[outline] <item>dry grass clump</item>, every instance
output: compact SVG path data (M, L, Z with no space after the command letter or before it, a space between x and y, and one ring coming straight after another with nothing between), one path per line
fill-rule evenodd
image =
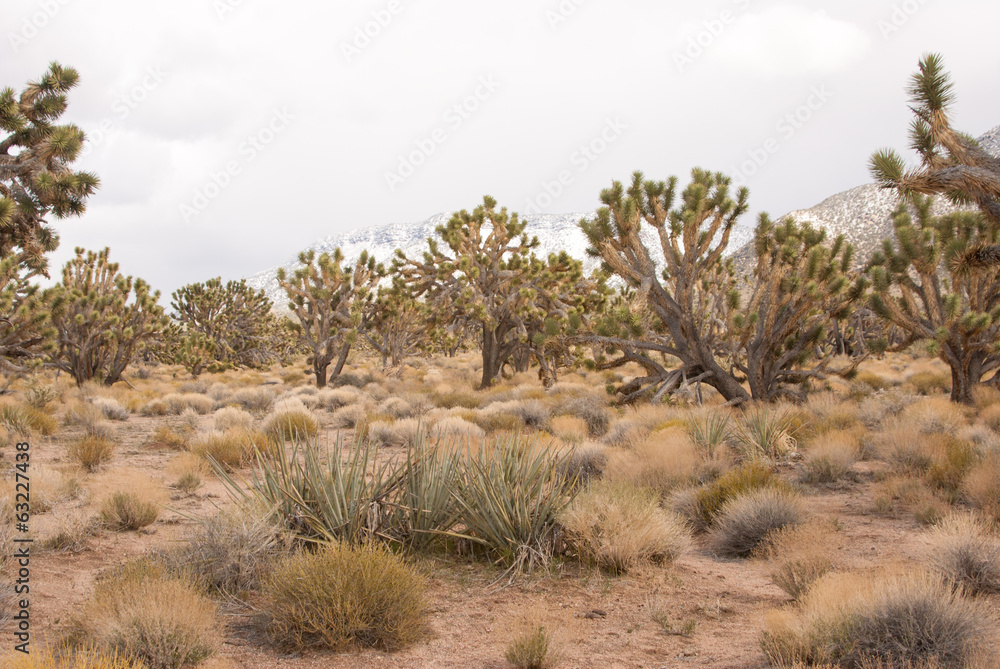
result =
M770 578L772 582L794 599L799 600L812 584L834 566L831 556L835 548L834 533L830 526L813 522L785 527L770 534L760 552L761 556L767 558L771 564Z
M898 475L886 479L878 485L874 499L874 510L878 513L886 514L894 512L897 506L913 513L919 522L926 525L930 525L939 521L945 514L948 503L937 496L928 487L923 479L907 475Z
M854 380L859 383L863 383L867 385L875 391L885 390L893 386L893 383L884 377L872 371L859 371Z
M436 422L428 432L439 441L457 440L474 443L482 441L486 435L485 431L475 424L456 416L447 416Z
M78 634L88 642L100 648L119 652L132 660L141 662L150 669L179 669L183 666L197 664L212 655L220 642L215 605L205 597L185 578L169 575L163 567L146 561L128 564L116 573L98 581L91 599L84 607L75 623Z
M255 449L268 449L268 435L260 432L249 431L239 428L233 428L223 431L216 430L196 435L191 441L189 447L191 452L206 458L210 458L227 470L241 467L247 464L254 457Z
M253 428L254 419L253 415L246 411L238 407L232 406L226 406L219 409L213 413L210 424L211 429L223 431L233 428L241 428L245 430L249 430Z
M988 427L995 431L1000 432L1000 404L993 404L980 410L978 414L979 419Z
M333 412L331 423L332 427L340 429L343 428L354 428L365 421L369 413L370 407L366 404L359 403L341 407Z
M266 419L262 429L263 433L276 442L282 442L295 439L304 440L312 439L319 433L319 423L311 414L303 410L285 410L274 413Z
M88 539L98 533L100 529L100 523L94 518L88 517L81 513L74 513L59 520L58 526L55 532L44 539L40 545L45 550L72 553L78 553L84 551L88 546Z
M319 391L317 395L318 406L325 407L327 410L332 411L358 402L362 396L361 391L353 387L348 386L339 388L325 388Z
M426 432L422 428L420 420L416 418L407 418L390 422L386 420L375 420L368 424L368 439L382 446L399 447L417 444L421 431Z
M110 420L119 421L125 421L129 419L131 415L130 411L113 398L99 397L93 400L94 406L98 408L104 417Z
M36 513L44 513L49 511L63 500L73 496L73 491L79 484L75 479L68 477L58 470L42 465L32 465L30 476L30 488L31 512Z
M377 413L390 415L397 419L400 419L412 417L415 413L413 406L406 400L402 398L393 396L388 398L378 406Z
M933 395L951 391L951 380L950 375L940 372L923 371L912 374L906 378L906 381L913 386L919 395Z
M499 410L491 408L483 410L463 410L458 416L475 424L487 433L519 431L524 428L524 423L520 416Z
M153 433L151 434L149 443L152 447L178 451L187 449L189 439L188 435L174 430L167 426L161 425L154 429Z
M586 395L578 397L571 397L561 401L557 406L557 413L575 416L586 421L588 434L591 438L598 438L604 436L610 428L612 417L611 411L608 409L607 402L601 398L593 395Z
M626 417L613 422L603 436L602 441L610 446L622 448L629 448L644 439L652 430L639 419L634 417Z
M201 521L199 526L189 539L188 544L164 557L169 565L188 574L198 583L213 591L232 596L238 596L258 588L262 580L270 571L274 563L284 552L288 539L275 514L260 507L241 505Z
M100 650L88 648L62 647L47 647L33 648L30 654L11 651L9 655L0 658L0 664L8 669L148 669L141 660L135 660L116 650Z
M511 415L516 417L519 423L518 427L524 427L543 431L548 425L551 415L549 409L541 401L520 399L503 402L493 402L482 410L482 414L492 414Z
M574 449L566 462L567 476L584 485L592 480L601 477L608 463L608 449L602 444L594 442L587 442Z
M1000 453L993 453L970 469L964 477L961 488L963 496L976 507L1000 522L1000 467Z
M848 473L851 467L860 457L860 441L858 431L836 431L822 434L811 441L805 454L802 467L801 480L808 483L830 483L841 479Z
M875 456L889 464L896 473L924 474L934 461L932 455L934 438L921 432L919 427L902 419L898 419L887 423L884 429L872 438L875 450Z
M804 513L800 500L789 492L766 487L761 489L742 494L728 501L722 508L709 533L709 543L714 553L727 558L748 558L768 537L770 533L801 523Z
M953 434L966 424L966 418L962 408L943 396L921 400L908 406L902 411L901 419L904 424L913 426L922 432L928 434Z
M970 514L950 514L932 530L929 539L931 547L930 560L935 568L953 588L969 595L976 595L1000 593L1000 540L992 533L990 525L982 519Z
M113 457L115 450L115 443L105 437L97 436L84 436L70 443L67 447L67 455L87 471L94 472Z
M205 415L211 412L214 407L214 401L209 397L205 395L197 393L172 393L165 396L160 400L168 406L170 414L179 415L188 409L192 409L199 415Z
M554 435L564 442L570 444L579 444L586 440L588 433L588 429L586 421L581 418L569 415L562 415L551 418L549 428L553 435Z
M434 392L431 398L434 404L439 407L447 409L457 408L476 409L480 407L480 396L471 391L450 390L443 392Z
M712 526L724 505L731 500L746 493L760 489L769 488L788 493L792 492L791 487L779 478L769 466L759 462L750 462L729 470L713 481L697 488L682 491L674 496L674 508L688 519L695 529L702 531Z
M862 424L869 429L877 429L889 418L898 417L907 406L914 402L913 396L903 393L898 389L894 389L874 395L866 399L857 406L855 414Z
M982 459L974 445L950 435L936 438L931 457L931 464L926 473L926 479L931 486L943 492L952 501L956 501L965 475Z
M274 391L266 387L248 387L237 390L230 395L226 401L227 404L232 404L240 407L252 413L259 414L267 412L271 407L275 400L275 395Z
M511 635L510 640L505 649L504 656L509 663L518 669L548 669L557 665L562 657L562 639L557 637L555 630L559 629L548 622L540 609L532 608L506 626Z
M938 579L925 573L909 571L898 575L867 577L833 573L820 578L807 593L798 608L769 613L761 641L763 650L774 665L788 667L798 663L812 665L827 664L856 669L877 666L902 667L938 667L942 669L969 669L976 666L995 666L974 664L985 650L993 630L981 607L950 590Z
M679 486L694 483L699 462L698 453L695 446L685 431L677 427L664 430L657 430L638 443L630 451L620 451L612 456L605 471L605 476L611 480L626 481L636 485L652 488L662 495L666 495Z
M265 609L270 618L267 630L272 641L279 646L297 649L312 648L344 649L351 646L375 647L384 650L395 650L421 639L427 629L424 579L388 550L372 545L357 547L335 544L313 553L300 553L281 560L264 581Z
M654 491L624 482L601 481L579 494L559 518L573 545L585 560L615 574L626 573L640 565L648 562L661 563L673 561L690 547L690 530L678 516L660 507L658 494Z
M156 503L134 491L118 491L105 498L100 507L100 520L106 528L119 532L136 531L153 523L159 517L159 507Z
M140 414L147 417L160 417L168 415L171 413L171 406L161 399L154 399L142 406L140 410Z

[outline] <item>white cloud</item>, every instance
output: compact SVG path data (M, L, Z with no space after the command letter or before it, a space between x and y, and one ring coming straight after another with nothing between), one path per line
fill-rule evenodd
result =
M871 42L871 37L857 25L830 16L824 11L808 9L791 5L776 5L759 12L741 15L723 34L709 52L709 57L720 63L760 76L768 77L834 73L848 67L866 52Z

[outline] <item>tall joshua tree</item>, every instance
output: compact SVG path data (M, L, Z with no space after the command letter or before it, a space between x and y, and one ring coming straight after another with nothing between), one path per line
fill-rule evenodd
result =
M599 327L595 340L618 356L598 362L605 369L636 361L647 373L618 389L624 403L647 397L659 398L678 389L685 382L702 381L718 390L729 402L742 403L751 397L726 366L728 316L739 300L733 264L723 258L732 229L747 208L748 190L744 187L731 196L729 177L695 168L691 181L676 203L677 178L649 182L637 171L628 187L617 181L601 193L602 207L595 218L580 224L590 243L589 253L602 259L605 269L623 279L636 295L631 304L622 303ZM642 235L644 228L653 234Z
M912 340L929 339L952 370L952 401L971 403L973 389L1000 364L995 350L1000 342L1000 305L995 260L1000 257L1000 161L981 148L971 136L953 130L947 109L954 100L953 84L938 54L923 56L908 88L915 118L911 126L911 146L921 157L920 167L908 170L900 155L887 148L872 155L870 169L882 187L896 189L904 202L895 214L894 240L885 240L882 253L873 258L868 269L873 285L872 307L879 315L907 332ZM930 216L930 195L943 194L956 203L976 205L978 212L965 212L937 218ZM988 382L997 384L996 374Z
M298 321L300 337L311 353L311 363L317 387L324 387L328 382L327 371L333 360L337 361L328 379L332 381L341 373L351 348L365 328L366 314L375 299L375 291L385 272L367 252L363 252L352 270L342 267L343 255L338 247L332 255L325 253L318 255L312 250L299 254L300 266L290 275L281 267L278 272L278 281L289 297L289 307Z
M161 293L152 290L143 280L119 274L119 264L108 261L108 248L96 253L77 248L75 257L64 266L62 282L47 291L46 298L55 331L57 347L52 354L52 361L55 366L71 374L79 386L91 379L102 377L104 384L109 386L118 381L124 371L144 346L158 340L170 323L158 301Z
M395 268L412 288L415 295L424 299L434 311L436 323L440 327L457 320L475 324L480 331L483 368L480 388L486 388L495 383L505 365L520 351L528 351L546 369L551 370L552 350L570 345L569 338L579 331L587 314L599 308L603 301L603 282L583 276L582 263L561 252L541 261L532 251L538 246L537 238L529 238L525 231L527 223L505 208L497 209L497 201L486 195L482 204L471 212L463 210L454 214L447 224L436 229L447 249L431 238L422 262L406 258L400 252Z
M840 235L831 245L826 244L825 230L812 228L808 223L799 224L790 217L776 223L763 213L755 231L756 264L748 302L732 312L732 339L733 363L746 377L754 399L769 401L785 396L797 400L804 399L803 385L808 379L822 376L832 359L830 355L816 355L815 350L822 345L833 321L847 318L853 306L865 292L865 280L851 273L853 249Z
M26 363L35 359L51 341L47 311L40 308L39 290L31 285L31 279L38 275L47 275L46 255L58 246L58 237L48 224L47 217L63 218L83 214L88 196L98 188L98 178L91 173L71 171L70 165L77 157L84 141L84 133L76 125L56 123L67 107L67 92L77 85L79 77L76 70L52 63L44 75L17 94L10 87L0 89L0 357L0 363L8 371L24 371Z

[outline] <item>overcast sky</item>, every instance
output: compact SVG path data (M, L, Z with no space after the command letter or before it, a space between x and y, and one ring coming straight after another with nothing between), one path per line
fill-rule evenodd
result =
M423 220L436 213L474 207L487 192L513 211L553 213L592 211L602 189L640 169L656 180L678 174L683 185L694 166L728 172L751 187L751 223L761 209L779 215L867 181L867 157L883 145L906 150L909 116L904 88L922 53L941 52L956 83L955 126L978 136L1000 122L997 33L1000 5L994 2L917 0L816 2L611 0L375 0L371 2L278 2L271 0L178 0L154 3L119 0L4 0L0 85L20 89L55 60L78 69L82 77L63 118L84 128L91 143L78 166L97 173L103 183L83 218L55 222L63 242L51 265L57 271L77 246L108 247L125 272L144 277L165 294L188 282L247 276L280 263L320 237L360 227Z

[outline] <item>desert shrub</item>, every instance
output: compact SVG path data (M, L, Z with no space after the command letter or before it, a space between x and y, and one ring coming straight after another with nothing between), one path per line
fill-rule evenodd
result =
M130 411L124 407L116 400L112 398L97 397L93 401L94 406L98 408L106 419L117 421L125 421L129 419L131 415Z
M962 495L976 507L1000 522L1000 478L1000 453L994 453L970 469L965 475L962 485Z
M654 491L630 484L601 481L581 492L561 515L560 520L577 551L585 560L605 570L618 574L627 572L644 563L650 562L661 563L673 561L690 547L690 532L685 523L675 514L662 508L659 503L659 495Z
M906 381L914 386L918 394L923 395L929 395L938 394L950 391L951 385L951 380L949 374L927 371L913 374L907 377Z
M605 477L612 480L627 481L633 484L654 489L662 495L666 495L679 486L695 482L695 473L698 466L698 454L694 445L683 430L675 427L664 430L657 430L641 441L635 444L631 450L620 452L611 457L604 473Z
M109 529L122 532L129 531L136 531L153 523L159 517L159 507L153 502L140 496L137 492L125 491L118 491L106 498L100 506L100 518L103 525Z
M262 449L266 452L270 451L268 444L268 436L260 432L248 431L238 428L232 428L225 431L213 431L196 435L190 442L189 449L193 453L213 460L225 469L230 469L242 467L252 460L256 449Z
M643 439L649 434L650 430L642 421L633 417L626 417L613 422L602 437L602 441L611 446L622 448L629 448Z
M592 395L567 398L558 405L558 413L572 415L582 419L586 422L589 436L593 438L598 438L604 436L610 428L612 415L605 401Z
M898 667L938 667L942 669L967 669L985 648L992 631L991 624L977 605L950 590L937 579L925 573L911 571L905 574L864 578L848 574L829 574L819 579L806 594L798 609L769 614L761 643L772 664L783 666L795 664L827 664L856 669L875 666Z
M115 451L115 444L106 438L97 436L85 436L70 443L67 448L68 456L86 470L91 472L95 471L112 457Z
M801 480L808 483L828 483L836 481L844 477L849 471L851 466L858 460L860 455L859 442L857 433L850 431L838 431L823 434L812 440L805 454L802 466Z
M172 486L180 492L186 495L192 495L202 486L203 482L201 477L198 473L191 471L182 473Z
M297 439L310 439L317 435L319 430L319 425L315 418L305 411L291 410L272 414L265 422L262 431L273 440L279 442Z
M82 637L97 647L119 652L151 669L178 669L189 664L197 664L213 654L219 642L215 606L186 579L169 575L162 567L145 561L130 564L98 582L92 597L84 607L74 625Z
M269 410L274 402L275 398L274 391L266 387L249 387L239 389L232 393L226 401L229 404L233 404L242 408L252 413L261 414Z
M394 651L421 638L427 630L424 579L387 550L373 545L355 547L333 544L316 552L293 555L279 562L262 584L266 602L265 609L270 618L267 630L272 641L279 646L297 649L314 648L343 649L350 646L364 646Z
M974 445L952 436L944 436L937 439L934 445L931 465L927 471L926 477L931 486L942 491L953 500L957 498L959 489L966 474L980 459L979 455Z
M601 476L608 462L607 450L603 445L596 443L585 443L573 450L566 464L567 473L569 477L574 478L581 484L585 484Z
M196 393L171 393L160 399L168 406L169 413L175 415L179 415L187 409L192 409L199 415L205 415L211 412L214 407L214 401L209 397L205 395Z
M892 422L873 439L876 443L876 455L890 465L895 472L920 475L926 472L933 463L933 450L934 438L921 432L917 426L912 424L907 425L901 420Z
M545 669L553 665L550 655L550 649L552 642L551 634L544 625L538 625L526 630L519 630L505 650L505 659L512 665L518 669Z
M154 399L143 406L140 410L141 415L149 417L160 417L168 415L172 412L169 404L161 399Z
M159 448L164 448L178 451L186 449L188 444L188 437L184 434L177 432L169 427L161 425L154 429L149 442L151 446Z
M79 514L74 514L60 520L55 533L48 536L41 543L41 547L46 550L74 553L81 552L87 548L87 540L101 529L96 519Z
M334 411L331 420L331 425L335 428L354 428L365 421L369 412L369 406L362 404L354 404L341 407Z
M438 439L444 441L455 440L468 441L473 443L481 441L485 438L485 433L483 429L472 423L456 416L449 416L443 418L433 425L429 432L433 436Z
M39 410L45 410L49 404L55 401L60 397L60 393L54 386L42 383L37 377L31 377L26 385L25 394L25 403L29 406Z
M830 527L813 522L784 527L771 533L761 547L761 556L769 559L771 566L770 577L772 582L794 599L800 599L812 584L832 569L833 563L831 556L834 548L833 533Z
M954 434L967 422L962 408L944 397L936 397L921 400L904 408L900 416L904 424L911 425L925 434L933 435L938 434L945 435Z
M275 514L256 507L241 505L201 521L198 527L188 540L188 544L169 555L168 563L185 572L198 583L213 591L233 596L257 589L265 575L269 573L274 563L282 554L288 542Z
M487 409L478 411L468 410L462 413L459 417L474 424L487 433L521 430L525 426L522 418L516 414L498 410Z
M722 508L709 533L709 543L715 554L729 558L742 558L750 556L767 538L770 533L801 522L804 514L800 501L790 493L772 488L764 488L739 495L727 502Z
M588 436L588 430L586 422L582 419L574 416L566 415L561 415L551 419L549 428L553 434L564 442L570 444L578 444L583 442Z
M376 381L375 377L370 374L361 374L350 372L343 372L331 380L331 385L336 388L341 387L348 386L356 388L363 388L372 382Z
M324 388L317 393L318 405L322 406L331 411L356 403L361 398L361 392L357 389L349 386L340 388Z
M696 489L690 497L690 503L679 509L688 519L696 529L703 530L711 526L723 506L732 499L745 493L764 488L770 488L791 493L791 488L779 478L769 466L759 462L750 462L728 471L715 480Z
M433 393L432 400L436 406L447 409L458 408L475 409L479 407L480 403L480 398L476 393L469 391L451 391L442 393Z
M792 412L783 408L776 409L766 405L757 404L747 409L733 425L731 430L732 442L737 452L746 460L762 458L779 459L784 457L795 448L796 443L794 438L796 415Z
M521 426L533 429L542 430L547 427L551 416L550 410L541 401L520 399L506 402L496 402L486 407L482 412L487 414L495 412L512 414L518 418Z
M414 410L409 402L399 397L390 397L379 405L378 409L378 413L387 414L397 419L408 418L414 415Z
M0 663L8 669L148 669L143 661L130 658L117 650L99 650L90 648L60 647L47 646L42 648L34 648L29 655L12 651L8 657L0 657Z
M860 371L855 377L855 381L865 384L874 390L885 390L891 387L893 384L882 376L872 371Z
M249 430L253 428L254 419L253 415L246 411L236 406L225 406L215 411L212 416L211 421L211 425L212 429L223 431L233 428L241 428L245 430Z
M952 514L947 517L931 531L930 540L931 547L930 560L938 572L955 588L966 594L972 595L1000 593L1000 541L991 532L987 522L968 514Z

